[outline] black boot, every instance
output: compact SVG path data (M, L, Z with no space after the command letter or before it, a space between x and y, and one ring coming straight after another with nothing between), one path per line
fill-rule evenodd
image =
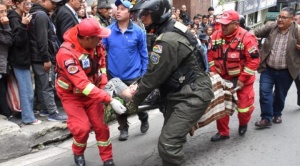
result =
M128 138L128 128L124 129L120 129L120 134L118 139L120 140L118 141L126 141Z
M74 160L77 166L85 166L85 162L84 155L74 155Z
M246 133L247 129L247 125L243 126L239 126L238 131L239 135L242 136Z
M110 160L105 161L103 165L104 166L115 166L114 162L111 158Z
M218 133L216 134L215 135L211 137L211 141L213 142L217 142L223 140L231 138L228 136L223 136Z
M148 117L142 120L141 121L141 125L140 130L142 133L146 133L148 131L149 127L148 116L146 116Z
M120 126L117 128L120 130L119 141L126 141L128 138L128 129L129 127L127 119L127 115L125 114L118 115L117 113L117 120Z

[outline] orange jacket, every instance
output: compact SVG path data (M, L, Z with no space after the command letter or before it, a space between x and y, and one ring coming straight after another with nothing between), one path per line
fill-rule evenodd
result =
M109 103L111 99L108 93L100 89L104 87L107 82L106 68L105 57L105 53L104 48L101 43L94 49L90 50L86 50L82 48L77 39L77 32L78 34L77 25L67 31L64 36L65 43L63 43L56 56L56 60L57 64L56 69L57 75L56 84L56 88L58 93L75 95L84 95L91 98L96 98L100 100L98 101Z
M222 30L215 31L212 35L210 43L210 48L208 48L208 60L210 68L210 71L215 72L220 74L222 78L230 80L236 77L245 84L251 83L255 81L255 73L258 67L260 62L260 58L258 46L255 36L251 33L248 32L240 27L238 27L236 31L230 36L223 36Z

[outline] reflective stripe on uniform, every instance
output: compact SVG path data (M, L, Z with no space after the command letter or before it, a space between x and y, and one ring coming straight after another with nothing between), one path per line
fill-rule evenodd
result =
M211 67L215 65L214 62L215 61L211 61L210 63L209 61L209 67Z
M87 96L89 95L89 94L95 86L94 84L90 83L85 87L85 88L82 93Z
M85 59L90 55L84 54L80 54L82 55L78 58L80 60Z
M78 143L73 137L73 144L79 147L85 147L86 145L86 143Z
M246 108L242 108L244 109L241 108L238 108L237 111L241 113L243 113L248 112L253 105L250 106Z
M225 40L223 39L219 39L215 40L212 40L212 44L215 45L220 45L225 44Z
M106 141L97 141L97 146L101 146L101 147L105 146L109 146L111 144L111 140L109 139Z
M162 143L163 145L171 147L182 147L182 145L172 145L164 143Z
M101 69L101 73L106 73L106 68L101 68L100 71Z
M57 83L60 87L64 89L68 89L69 87L70 86L66 83L58 79Z
M216 69L218 73L221 73L221 70L217 67L214 68Z
M240 73L240 69L236 69L238 70L229 70L228 73L230 75L236 75Z
M244 72L250 74L251 75L255 75L256 70L251 70L250 68L244 67Z

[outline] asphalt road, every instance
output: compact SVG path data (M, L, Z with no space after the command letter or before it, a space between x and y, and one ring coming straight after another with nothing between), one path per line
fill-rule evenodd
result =
M238 122L236 112L231 118L230 126L231 130L230 139L220 142L215 143L210 141L210 137L217 133L216 126L214 122L196 131L193 137L187 136L188 140L184 148L186 158L186 162L183 166L300 166L300 122L300 107L296 104L297 98L295 85L293 84L288 94L285 107L282 118L283 124L273 124L272 128L260 130L256 129L254 125L255 121L260 120L260 112L258 92L258 78L255 84L256 95L255 104L256 109L248 126L248 130L245 136L238 136ZM150 120L150 130L145 134L140 133L140 123L137 116L132 116L129 120L130 124L129 139L124 142L117 141L118 133L116 122L110 125L113 146L114 160L117 166L161 166L162 164L157 151L157 142L163 122L162 114L157 110L149 110ZM71 139L63 143L35 153L13 160L0 164L2 166L20 165L41 166L75 166L71 149ZM87 166L101 166L102 162L99 157L93 133L91 133L87 149L85 155Z

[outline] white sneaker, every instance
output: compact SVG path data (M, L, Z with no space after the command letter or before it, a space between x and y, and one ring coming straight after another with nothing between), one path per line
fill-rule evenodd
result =
M37 125L42 123L42 121L37 119L35 119L34 122L28 123L24 123L27 125Z

